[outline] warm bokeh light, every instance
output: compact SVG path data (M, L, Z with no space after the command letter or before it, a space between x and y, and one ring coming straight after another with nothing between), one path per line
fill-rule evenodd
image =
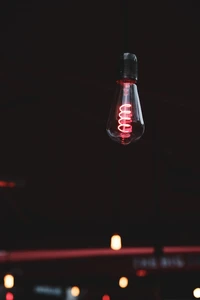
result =
M141 277L145 277L147 275L147 271L145 270L144 270L140 269L142 270L137 270L136 272L136 276Z
M13 275L9 274L8 274L4 276L4 287L7 288L13 288L14 286L14 279Z
M16 183L15 182L11 182L5 181L0 180L0 188L12 188L16 187Z
M195 298L200 298L200 288L196 288L195 290L194 288L193 295Z
M102 300L110 300L110 296L106 294L104 296L103 294Z
M79 287L75 286L74 285L71 289L71 295L74 297L78 297L80 293L80 291Z
M121 239L122 238L118 235L113 235L111 238L111 243L110 245L111 249L116 250L120 250L122 246Z
M14 296L11 292L7 292L9 293L6 293L6 300L14 300Z
M119 286L122 288L126 288L128 285L128 278L124 277L121 277L119 280Z

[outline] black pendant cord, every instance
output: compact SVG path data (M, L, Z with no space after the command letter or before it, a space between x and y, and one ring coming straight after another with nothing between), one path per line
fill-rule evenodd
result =
M121 4L122 20L122 37L123 47L122 51L123 53L130 52L129 45L129 13L128 0L121 0Z
M122 229L121 226L121 206L120 204L121 200L121 196L122 194L120 188L121 184L120 183L120 167L117 165L115 159L113 162L112 169L114 170L113 179L113 208L113 225L114 232L112 233L120 234ZM129 39L128 28L128 0L121 0L120 3L120 10L122 18L121 22L122 26L122 43L121 52L124 53L129 52L128 37Z

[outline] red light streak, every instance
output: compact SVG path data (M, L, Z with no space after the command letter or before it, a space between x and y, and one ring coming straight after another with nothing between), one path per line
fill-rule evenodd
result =
M200 246L173 246L175 247L171 246L172 247L168 246L167 247L163 247L163 252L166 253L172 253L172 254L178 253L182 254L180 253L200 253Z
M93 257L116 256L133 255L154 254L154 247L138 247L136 248L123 248L117 251L113 251L113 250L109 248L89 249L76 249L68 250L70 249L62 250L44 250L22 251L16 251L6 252L0 253L0 263L3 263L7 261L9 256L9 262L20 261L30 261L43 260L62 259L85 258Z
M131 119L131 104L124 104L120 106L119 110L120 110L119 114L119 118L118 122L119 124L117 129L123 133L130 133L132 132Z
M0 251L0 263L4 263L8 261L9 256L9 261L13 262L18 261L32 261L41 260L64 259L70 259L96 257L115 256L138 255L153 255L155 251L154 247L137 247L131 248L123 248L117 251L113 251L113 250L109 248L89 249L79 249L45 250L21 251L13 251L9 252L5 251ZM167 254L174 253L200 253L200 246L185 246L175 247L163 247L163 252Z

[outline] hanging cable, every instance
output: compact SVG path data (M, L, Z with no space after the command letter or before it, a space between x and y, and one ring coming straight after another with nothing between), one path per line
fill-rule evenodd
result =
M128 0L121 0L120 5L121 3L122 20L122 37L123 47L122 52L127 53L125 52L130 52L129 45L129 13L128 4Z
M112 178L113 192L113 216L114 234L120 234L122 230L121 213L121 204L123 197L123 189L121 188L120 173L120 169L119 164L120 163L116 164L116 159L113 157L112 169L114 170L114 174ZM121 21L122 27L122 43L121 52L124 53L129 52L129 33L128 12L128 0L121 0L120 3L120 7L122 22Z

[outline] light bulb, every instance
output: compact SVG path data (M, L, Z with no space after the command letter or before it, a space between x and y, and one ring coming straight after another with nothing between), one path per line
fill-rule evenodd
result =
M13 288L14 284L14 279L13 275L9 274L8 274L4 276L4 287L10 289L8 288Z
M79 287L75 286L74 285L71 289L71 295L74 297L78 297L80 293L80 291Z
M111 237L111 241L110 245L111 249L116 250L120 250L122 246L121 239L122 238L118 235L114 235Z
M195 290L194 288L193 295L195 298L200 298L200 288L196 288Z
M126 288L128 285L128 278L124 277L121 277L119 280L119 286L122 288Z
M140 139L144 132L144 127L145 129L142 113L138 92L136 83L137 81L137 58L134 54L128 53L124 53L120 59L119 72L118 77L116 83L116 91L114 100L111 106L110 113L108 120L106 129L108 134L111 139L123 145L127 145Z

